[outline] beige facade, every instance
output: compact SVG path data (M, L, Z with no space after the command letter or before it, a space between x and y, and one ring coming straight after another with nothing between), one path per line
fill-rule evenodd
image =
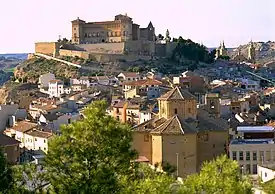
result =
M250 141L249 143L249 140L245 142L241 143L235 143L233 139L233 141L229 146L229 150L230 158L234 160L238 161L239 165L243 167L245 173L250 174L257 174L257 164L263 164L274 163L275 161L275 149L274 142L272 141Z
M35 43L35 53L45 54L51 56L53 56L54 57L59 55L59 49L61 45L60 43L56 42L39 42Z
M78 44L96 43L117 42L123 42L131 40L142 40L155 41L155 30L151 22L149 24L146 28L139 28L139 24L134 24L132 18L126 15L119 14L121 15L116 15L113 21L93 22L87 22L78 18L72 22L72 42Z
M158 117L145 122L135 127L133 133L133 148L137 150L140 156L145 156L152 165L159 164L163 164L163 162L167 162L176 167L177 170L176 175L183 177L198 172L202 163L205 161L214 159L217 155L226 154L226 149L228 142L228 130L229 128L225 121L219 118L214 118L204 110L197 109L197 105L196 98L188 92L176 87L159 98L159 113Z

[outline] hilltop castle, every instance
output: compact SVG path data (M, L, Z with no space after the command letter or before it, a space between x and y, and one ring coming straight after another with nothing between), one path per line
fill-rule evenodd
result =
M78 18L72 21L72 33L71 42L49 42L51 43L40 42L35 44L35 52L38 53L54 56L76 56L87 59L92 58L98 61L105 62L114 61L122 59L128 61L133 61L141 59L146 60L151 60L153 56L170 56L177 44L176 42L171 42L171 39L169 35L169 31L167 29L165 43L161 43L156 40L155 29L151 21L146 28L140 28L140 25L134 23L130 16L120 14L115 16L113 21L91 22L87 22Z
M78 18L72 21L72 42L76 44L84 44L101 43L105 43L124 42L134 40L132 41L140 40L151 41L155 41L155 29L151 21L146 28L140 28L140 25L133 23L133 20L126 14L124 15L120 14L115 16L114 21L92 22L86 22Z

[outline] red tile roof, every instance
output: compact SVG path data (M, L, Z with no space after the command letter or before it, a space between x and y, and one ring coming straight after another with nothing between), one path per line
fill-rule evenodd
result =
M140 80L127 82L123 83L123 85L136 86L151 85L161 85L162 83L163 82L153 79L146 79L144 80Z

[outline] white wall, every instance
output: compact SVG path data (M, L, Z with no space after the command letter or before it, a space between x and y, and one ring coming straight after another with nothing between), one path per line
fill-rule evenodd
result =
M269 168L268 168L258 165L257 167L258 175L261 179L263 183L264 183L275 178L275 171Z
M151 119L152 118L152 114L149 112L140 112L140 117L139 122L140 120L139 124L140 124Z

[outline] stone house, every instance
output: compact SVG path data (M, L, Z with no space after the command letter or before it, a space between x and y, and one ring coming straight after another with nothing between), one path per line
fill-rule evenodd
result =
M17 164L19 162L20 152L19 146L20 142L15 139L3 134L0 134L0 148L1 148L3 152L5 157L6 157L8 163L13 164Z

